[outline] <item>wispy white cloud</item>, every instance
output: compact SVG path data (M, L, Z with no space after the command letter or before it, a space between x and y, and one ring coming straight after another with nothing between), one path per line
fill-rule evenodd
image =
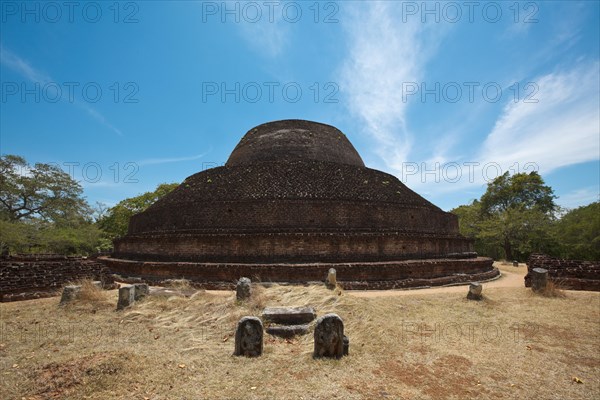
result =
M600 201L600 189L597 185L596 187L591 186L575 190L559 197L556 202L562 206L570 209L575 208L589 204L593 202Z
M469 187L478 187L483 191L486 184L499 174L508 171L512 173L537 170L544 176L555 170L567 166L586 162L600 160L600 103L598 62L591 62L537 77L531 80L537 83L539 90L533 97L539 101L537 103L515 102L511 99L502 110L493 127L474 153L455 160L460 166L460 179L455 180L455 170L450 168L445 176L443 164L447 159L440 160L433 158L427 162L426 169L435 170L433 163L439 160L438 177L433 173L427 174L423 166L419 164L419 171L404 182L419 193L434 193L438 196L448 193L463 191ZM476 163L469 166L464 163Z
M269 57L274 58L281 55L284 51L286 46L290 40L290 34L289 23L286 23L279 18L270 23L268 19L263 18L259 22L253 23L248 22L240 23L240 34L250 48Z
M226 17L232 20L237 17L239 19L236 25L240 36L246 43L247 47L267 57L274 58L281 55L289 44L291 39L292 27L296 24L284 20L284 13L278 8L282 6L275 6L275 12L271 8L275 4L257 2L252 6L246 7L243 2L229 0L221 4L221 8L232 11L237 9L237 15L230 14Z
M512 65L505 72L511 77L502 81L503 92L511 93L509 86L516 82L536 82L538 90L534 97L537 103L507 101L489 132L479 130L481 126L488 126L489 104L476 103L471 105L463 120L440 121L442 136L437 138L424 153L416 147L416 135L407 116L415 96L407 102L402 99L402 83L424 81L427 64L444 35L453 28L436 25L400 23L393 2L354 2L343 9L349 13L340 19L345 25L349 50L341 71L340 89L347 102L351 117L362 124L361 129L372 139L372 148L382 162L385 169L401 178L406 178L406 162L413 160L418 172L403 181L420 193L430 193L434 197L478 188L482 193L489 180L495 177L496 165L501 169L497 172L528 172L536 164L543 175L566 166L600 159L600 107L598 63L579 60L574 64L564 60L557 60L555 70L539 74L539 66L547 64L549 55L556 58L555 46L544 46L526 67L519 69ZM549 41L569 49L579 38L573 17L568 19ZM444 176L443 164L447 162L456 162L462 168L457 182L453 169L446 170L451 177ZM422 154L417 161L412 158L417 151ZM468 146L463 146L466 137L470 138ZM482 169L492 164L492 168Z
M348 13L341 19L345 25L349 47L349 53L342 66L340 91L346 98L349 109L353 116L363 123L364 132L374 139L375 151L385 164L386 168L394 172L401 170L403 161L408 160L413 142L413 137L407 122L406 113L408 104L402 93L403 84L421 81L424 65L436 40L425 33L426 26L418 21L399 23L398 7L394 7L393 2L354 2L345 5L344 10ZM432 40L429 44L425 44L428 39Z
M122 137L122 131L116 127L111 124L104 116L92 107L87 104L75 101L74 104L84 110L91 116L103 125L107 127Z
M574 67L569 70L559 71L541 76L534 80L540 90L534 97L539 100L537 103L511 102L506 105L502 114L483 144L478 158L485 162L494 161L507 168L515 162L535 162L539 167L541 173L547 173L564 166L600 159L600 94L598 90L600 84L598 72L599 66L598 61Z
M207 152L200 154L192 156L177 157L169 158L154 158L141 160L137 162L138 167L139 166L155 165L159 164L172 163L180 162L197 160L203 157L211 151L207 151Z
M32 66L32 65L16 54L10 51L0 44L0 62L4 65L30 81L42 84L50 82L55 82L51 77ZM75 99L72 104L85 111L94 119L106 127L119 135L122 135L122 131L110 123L106 118L106 117L88 104L80 102Z
M20 57L6 49L4 46L0 44L0 62L9 68L13 70L29 80L35 82L45 83L51 81L50 77L42 72L37 70Z

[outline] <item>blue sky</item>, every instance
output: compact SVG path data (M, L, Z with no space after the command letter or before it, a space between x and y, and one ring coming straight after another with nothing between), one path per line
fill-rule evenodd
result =
M505 171L538 170L555 191L560 206L575 207L598 200L600 189L600 10L598 1L470 2L234 2L152 1L130 2L41 2L1 1L1 79L0 152L23 155L29 162L57 162L83 184L88 201L110 204L152 189L161 182L179 182L204 168L223 164L242 135L253 126L272 120L293 118L313 120L334 125L346 133L369 167L396 175L412 189L446 210L480 197L488 180Z

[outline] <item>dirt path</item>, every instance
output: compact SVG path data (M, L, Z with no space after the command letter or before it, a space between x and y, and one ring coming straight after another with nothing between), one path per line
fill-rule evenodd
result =
M382 290L344 291L350 295L360 297L383 297L404 296L428 294L447 293L465 293L465 285L458 286L446 286L421 289L407 290ZM527 268L525 264L519 264L518 268L512 267L512 265L497 263L493 265L500 269L502 276L495 280L483 284L484 288L509 287L524 287L524 277L527 272Z

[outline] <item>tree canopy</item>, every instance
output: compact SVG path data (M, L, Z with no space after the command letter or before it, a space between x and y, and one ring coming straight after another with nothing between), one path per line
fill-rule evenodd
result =
M97 250L102 232L92 223L91 209L83 196L83 188L59 167L39 162L31 167L23 157L12 155L3 155L0 159L0 249L3 253L10 252L49 252L65 254L88 254Z
M476 251L497 258L503 257L509 260L516 258L525 259L531 252L538 251L547 252L554 242L550 233L550 229L555 218L553 213L558 209L554 201L556 197L550 187L546 185L541 176L536 172L515 174L511 176L507 172L488 183L485 193L471 204L458 207L451 211L459 216L459 228L464 235L475 239ZM497 250L502 248L502 254Z
M12 155L5 155L0 158L0 206L1 212L9 221L18 221L26 219L39 219L51 222L76 218L89 218L89 207L82 196L83 190L80 184L72 179L69 175L56 166L37 162L34 166L29 165L23 157Z
M561 257L572 259L600 260L600 202L595 202L585 206L583 206L570 211L561 217L554 226L553 233L557 243Z
M88 254L112 248L112 239L126 234L130 216L143 211L157 200L177 187L176 183L159 185L154 191L123 200L111 209L98 202L93 209L84 199L82 186L58 167L50 164L38 163L32 166L22 157L15 155L3 155L0 160L0 251L5 252L28 253L45 252L65 254Z
M502 213L511 209L529 210L536 209L543 213L549 213L556 210L556 205L554 202L555 196L552 189L544 183L543 179L537 172L525 173L520 173L510 176L507 170L503 175L499 176L489 183L486 191L481 198L481 208L482 212L489 215Z
M122 200L116 205L108 210L98 221L99 226L111 240L117 237L124 236L127 232L129 220L132 216L145 210L156 201L176 188L179 185L176 183L164 183L158 185L154 191L144 193L140 195Z

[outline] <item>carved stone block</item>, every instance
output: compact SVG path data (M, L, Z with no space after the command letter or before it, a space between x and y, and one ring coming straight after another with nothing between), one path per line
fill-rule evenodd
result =
M344 327L342 319L336 314L331 313L323 316L317 320L314 333L314 348L313 357L318 358L324 357L333 358L341 358L344 354Z
M234 355L238 356L257 357L261 355L263 351L263 326L261 320L255 317L243 317L238 323L235 336L235 346Z

